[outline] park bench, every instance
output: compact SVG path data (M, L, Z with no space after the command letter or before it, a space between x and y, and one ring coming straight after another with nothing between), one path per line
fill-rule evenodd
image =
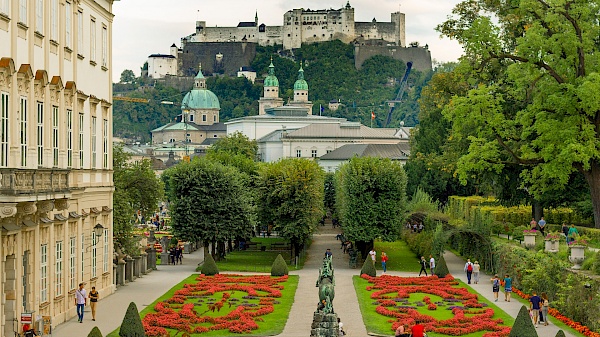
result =
M291 247L289 243L281 242L276 242L271 244L271 250L276 251L287 251L291 250Z
M245 250L253 251L257 251L261 249L261 245L259 243L253 242L246 242L245 246Z

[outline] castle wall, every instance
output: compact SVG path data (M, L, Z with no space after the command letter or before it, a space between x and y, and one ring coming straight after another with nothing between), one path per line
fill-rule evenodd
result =
M399 43L399 32L397 28L395 23L391 22L355 22L355 32L357 36L367 39L381 39L390 42L395 42L397 46Z
M264 32L258 32L257 37L258 35L258 44L262 46L271 46L276 44L283 45L283 26L266 26Z
M237 76L237 72L241 66L249 66L256 54L256 43L230 42L187 42L178 57L178 76L195 76L200 63L202 64L202 68L205 73L220 73L233 76ZM223 55L219 61L217 55Z
M188 42L236 42L240 41L246 36L247 42L258 43L258 27L205 27L189 37Z
M364 61L371 57L378 55L383 55L392 57L392 58L406 62L413 61L413 69L425 72L426 71L431 71L432 69L431 53L428 49L421 47L400 47L381 45L356 44L355 47L355 68L360 69Z

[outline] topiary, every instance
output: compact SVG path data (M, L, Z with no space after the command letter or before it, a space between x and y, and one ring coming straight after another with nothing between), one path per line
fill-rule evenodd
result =
M219 271L217 266L212 256L212 255L209 254L205 256L205 259L203 264L201 268L201 273L208 276L219 274Z
M271 276L281 276L288 275L289 271L288 272L288 267L286 263L281 254L278 254L272 265L271 272Z
M137 307L134 302L131 302L127 310L120 328L119 335L121 337L145 337L145 331L138 311Z
M559 330L555 336L556 337L566 337L566 336L563 330Z
M450 273L447 266L445 259L443 255L440 255L440 256L436 264L434 269L435 275L436 275L440 278L444 277Z
M522 306L516 318L513 326L510 332L509 337L522 337L526 336L529 337L537 337L538 335L534 326L531 319L528 309L524 306Z
M87 337L103 337L101 332L97 326L95 326L90 332Z
M360 273L360 275L365 274L370 275L368 276L376 277L376 270L374 265L371 259L370 258L366 258L368 259L365 259L362 267Z

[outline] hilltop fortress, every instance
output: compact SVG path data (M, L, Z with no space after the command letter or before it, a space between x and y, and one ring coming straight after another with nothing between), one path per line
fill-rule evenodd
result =
M394 45L402 47L406 47L405 32L405 14L398 12L391 13L391 22L378 22L374 19L370 22L354 22L354 8L347 2L346 6L338 10L331 9L325 10L295 9L287 11L283 17L283 26L268 26L263 23L259 25L257 13L254 22L240 22L237 27L207 27L206 21L196 21L196 32L182 39L183 44L191 42L245 42L256 43L263 46L280 44L285 50L300 48L303 43L309 43L329 41L338 39L345 43L349 43L359 38L370 40L382 40Z

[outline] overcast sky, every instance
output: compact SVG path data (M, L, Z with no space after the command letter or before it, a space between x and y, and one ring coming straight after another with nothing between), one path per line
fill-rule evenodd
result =
M152 53L168 54L170 46L174 43L181 48L180 39L195 32L195 21L206 21L207 26L217 26L226 27L237 26L239 21L254 21L255 12L258 12L259 24L264 23L271 26L283 24L283 16L286 11L296 8L315 9L339 9L345 5L345 0L272 0L268 1L244 0L123 0L114 2L113 11L115 15L113 29L113 80L117 83L123 70L132 69L137 77L140 73L140 68ZM463 51L456 41L441 38L434 28L445 20L458 0L351 0L350 4L355 10L355 21L370 22L374 17L377 21L390 22L390 13L400 10L406 14L406 43L417 41L422 45L428 44L433 59L439 61L456 61Z

